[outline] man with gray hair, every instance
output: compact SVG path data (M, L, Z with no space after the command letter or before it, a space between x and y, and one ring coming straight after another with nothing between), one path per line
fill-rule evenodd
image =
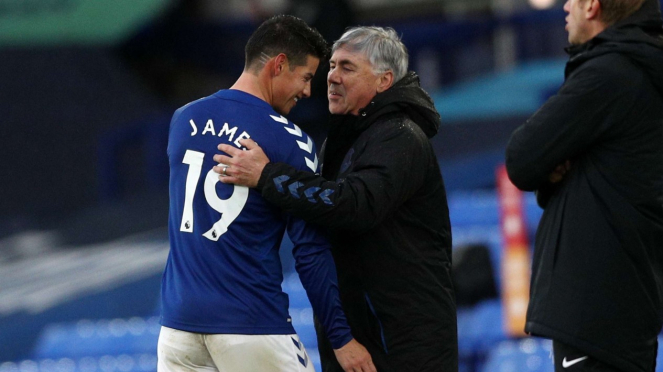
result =
M329 110L332 114L330 130L322 152L322 176L303 172L283 163L271 163L257 144L250 139L241 141L247 152L221 144L218 148L227 155L216 155L214 160L224 165L214 167L222 182L256 187L265 199L293 215L325 227L328 231L337 268L342 305L355 338L369 350L379 372L421 372L458 371L458 362L455 296L451 278L451 233L445 188L437 160L429 139L438 132L440 117L427 93L420 88L418 75L408 71L408 52L393 28L358 27L349 30L333 45L328 82ZM341 371L322 329L317 327L323 371Z

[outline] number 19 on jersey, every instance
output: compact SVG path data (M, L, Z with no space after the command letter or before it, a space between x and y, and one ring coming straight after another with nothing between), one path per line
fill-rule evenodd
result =
M234 185L233 194L227 199L223 199L219 198L216 192L216 185L219 181L218 176L211 168L206 175L204 183L204 192L205 198L209 206L221 214L220 218L203 236L213 241L217 241L227 230L229 226L239 215L246 204L248 199L249 191L247 187ZM186 181L184 207L180 228L181 232L194 233L194 215L193 204L195 193L201 174L205 154L201 152L191 150L187 150L183 159L182 163L189 165Z

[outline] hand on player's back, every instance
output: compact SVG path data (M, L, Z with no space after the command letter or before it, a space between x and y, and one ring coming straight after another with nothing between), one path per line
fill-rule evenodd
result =
M263 169L270 160L256 142L250 139L244 139L239 142L248 149L242 150L227 144L219 144L218 149L228 155L218 154L214 156L214 161L220 164L213 168L214 172L218 173L221 182L243 186L252 187L256 187L260 178Z

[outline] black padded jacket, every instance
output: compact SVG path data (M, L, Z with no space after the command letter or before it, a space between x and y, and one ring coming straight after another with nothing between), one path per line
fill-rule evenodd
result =
M330 133L323 148L322 176L298 171L285 164L268 164L262 174L258 187L266 199L294 215L327 228L337 269L342 304L355 338L369 350L378 370L382 372L433 371L456 371L458 367L455 295L451 279L451 233L445 188L436 157L428 138L436 134L440 124L440 118L429 96L420 88L418 76L410 73L388 90L375 96L374 100L356 116L332 116ZM326 339L318 327L319 348L324 371L341 371Z
M566 68L566 79L559 92L512 135L506 151L507 171L514 184L523 190L536 191L539 202L544 208L536 238L526 331L571 345L596 358L627 372L651 372L656 358L656 341L662 325L663 227L663 32L658 1L647 0L644 6L633 15L610 27L586 43L569 49L571 56ZM548 183L548 176L556 166L570 160L571 168L560 183Z

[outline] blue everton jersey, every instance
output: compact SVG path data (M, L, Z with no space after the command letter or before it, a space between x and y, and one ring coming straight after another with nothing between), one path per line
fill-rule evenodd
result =
M272 162L285 162L302 170L317 171L318 161L312 140L295 125L277 113L265 102L249 94L234 90L222 90L213 95L191 103L177 110L171 122L168 147L170 170L170 203L169 222L170 252L162 282L162 326L198 333L253 334L289 334L294 332L288 313L288 296L281 290L282 269L278 251L286 229L294 245L293 251L298 272L316 313L326 327L332 342L337 347L352 339L340 305L335 271L328 244L315 228L282 212L265 201L257 191L245 187L222 184L212 169L216 164L212 159L220 142L241 148L240 139L250 138L258 143Z

